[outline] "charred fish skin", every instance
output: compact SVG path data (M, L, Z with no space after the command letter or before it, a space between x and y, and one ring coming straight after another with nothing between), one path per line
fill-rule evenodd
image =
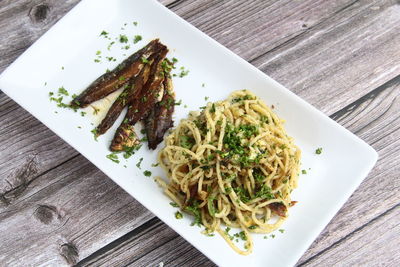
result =
M102 75L98 78L83 92L71 101L71 106L79 108L83 108L96 101L103 98L122 87L128 82L131 77L136 76L140 72L144 65L146 60L152 55L157 52L157 50L160 46L159 39L155 39L138 51L127 58L115 68L113 70Z
M129 83L124 86L126 87L124 90L118 97L114 102L108 111L105 117L97 127L96 135L98 136L104 134L115 122L121 113L125 106L127 106L129 102L129 99L135 98L140 92L143 86L146 82L148 78L150 70L150 65L146 64L142 69L138 76L131 79ZM152 59L149 60L151 65Z
M119 126L111 143L110 150L113 151L122 151L131 148L131 144L136 144L132 138L137 138L133 126L139 121L146 117L153 108L156 101L156 95L164 78L161 64L167 53L168 49L165 47L156 58L151 66L149 78L143 87L139 95L134 99L130 99L132 100L122 124Z
M173 121L172 116L174 111L175 103L175 95L173 90L173 86L171 76L166 72L165 77L163 82L164 88L163 96L161 101L157 103L152 111L145 121L145 125L148 142L148 147L153 150L157 148L158 144L162 142L165 132L173 126Z

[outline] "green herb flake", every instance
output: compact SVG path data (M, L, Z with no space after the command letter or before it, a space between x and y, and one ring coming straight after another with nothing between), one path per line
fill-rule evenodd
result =
M96 50L96 55L100 55L101 53L101 51L99 49L97 52Z
M116 164L120 163L120 159L119 161L118 156L115 152L113 153L112 153L108 155L106 155L106 159L107 158L114 162L114 163L118 163Z
M62 66L61 69L64 70L64 66Z
M99 140L97 139L99 135L98 136L98 131L96 127L95 129L91 130L91 134L92 132L94 136L94 140L97 141Z
M134 45L135 44L142 40L142 36L140 35L135 35L133 41Z
M138 25L138 22L135 21L134 23L133 21L133 25L136 26Z
M182 219L183 217L182 213L178 211L175 213L175 218L178 219Z
M83 118L86 114L86 112L81 111L81 113L80 113Z
M128 37L125 35L121 35L120 33L119 38L119 42L122 43L127 43L128 41Z
M142 63L146 64L150 62L149 61L147 58L144 57L141 57L141 59Z
M137 168L141 169L141 164L143 160L143 158L140 158L138 163L136 165Z
M302 172L302 174L307 174L307 171L303 169Z
M273 234L270 235L271 238L275 238L275 235Z
M209 97L207 96L205 96L204 100L205 98L205 101L208 101Z
M110 48L116 43L113 41L111 42L110 43L107 47L108 50L112 49Z
M95 64L96 63L100 63L101 61L98 59L94 59Z
M203 84L200 86L205 87L205 83L201 83Z
M156 167L159 166L159 163L154 163L156 164L151 164L152 167Z
M282 229L277 230L281 233L285 233L283 232L286 230Z
M322 153L322 148L317 148L315 152L317 155L318 153L318 155Z
M97 115L100 111L100 109L96 107L92 106L93 110L93 115Z
M185 69L185 67L181 67L180 70L179 77L182 78L188 75L189 74L189 70Z
M147 177L150 177L152 175L151 171L146 170L142 173Z
M81 126L77 126L78 129L82 129L82 127Z
M216 109L215 104L213 103L210 109L211 114L212 113L215 113Z
M58 89L58 94L61 95L69 96L69 94L67 90L63 87L63 86Z
M109 33L103 30L100 35L101 36L103 36L107 37L107 36Z
M179 207L179 205L178 204L174 202L172 202L168 203L173 207Z

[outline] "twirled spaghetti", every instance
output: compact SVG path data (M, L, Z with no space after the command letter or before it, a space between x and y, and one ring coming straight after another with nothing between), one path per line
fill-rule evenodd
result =
M253 244L250 232L261 233L268 233L278 228L287 217L287 210L292 204L290 193L297 185L300 158L301 152L284 130L283 123L272 111L269 107L248 90L240 90L232 93L227 100L214 103L208 103L201 113L191 112L187 119L183 119L180 123L165 140L165 147L159 152L159 164L167 171L168 183L158 178L158 182L165 188L165 193L185 211L195 215L195 222L204 225L208 232L217 231L236 252L246 255L252 252ZM245 251L236 246L229 234L221 228L223 223L228 227L242 228L245 241Z

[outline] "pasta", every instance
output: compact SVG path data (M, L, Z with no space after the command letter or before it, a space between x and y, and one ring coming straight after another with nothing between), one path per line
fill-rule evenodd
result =
M252 252L253 242L250 233L269 233L278 228L288 216L288 208L293 205L290 194L297 185L301 152L286 133L281 119L276 116L269 107L248 90L240 90L232 93L227 100L208 104L201 112L191 112L187 119L183 119L165 140L165 146L160 152L158 158L160 164L167 173L168 181L157 179L167 195L185 211L195 216L194 223L204 225L207 233L218 232L236 252L246 256ZM222 229L223 224L227 227L240 228L245 243L244 250L236 246L228 232Z

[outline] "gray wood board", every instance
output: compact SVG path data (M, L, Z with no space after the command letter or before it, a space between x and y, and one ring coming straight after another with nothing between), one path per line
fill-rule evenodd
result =
M202 30L328 114L341 110L367 93L370 99L374 99L372 92L387 82L399 74L400 53L397 48L399 43L399 4L395 1L257 1L250 6L244 1L188 1L165 1L171 9ZM0 99L0 154L0 213L0 229L8 229L5 236L0 237L8 242L3 248L6 254L12 253L14 261L6 260L11 264L29 262L36 263L72 263L83 259L112 242L121 237L147 229L138 227L154 220L152 215L74 150L2 93ZM380 99L371 110L375 114L366 125L369 116L348 112L334 118L371 144L385 156L385 160L380 159L377 166L366 181L371 181L372 185L362 185L300 261L311 263L323 255L330 247L372 220L399 202L389 187L392 180L397 180L399 156L390 152L388 145L400 136L399 131L390 132L391 125L386 125L387 121L378 122L380 118L393 119L381 114L382 103L387 103ZM0 4L0 25L4 41L0 45L0 53L5 56L0 59L0 72L7 66L71 8L79 1L11 1L3 0ZM148 250L132 249L121 247L118 257L105 248L89 260L95 264L101 253L107 254L117 262L124 263L134 262L155 265L159 259L153 251L164 251L168 264L195 264L197 259L202 263L208 262L203 256L164 225L159 223L166 235L172 238L161 247L149 242ZM379 192L389 194L389 198L376 202L372 180L384 179ZM36 241L33 246L21 250L19 241L27 237ZM184 256L170 247L177 242L188 249L188 256ZM9 224L23 220L13 231L9 231ZM383 138L382 126L386 126L388 137ZM105 208L100 210L96 207L99 201ZM59 182L58 175L67 181L75 182ZM353 220L360 214L364 216L361 220ZM90 195L94 198L89 202L86 195ZM378 144L387 149L383 153ZM67 206L68 213L63 213ZM389 92L383 89L378 92Z

